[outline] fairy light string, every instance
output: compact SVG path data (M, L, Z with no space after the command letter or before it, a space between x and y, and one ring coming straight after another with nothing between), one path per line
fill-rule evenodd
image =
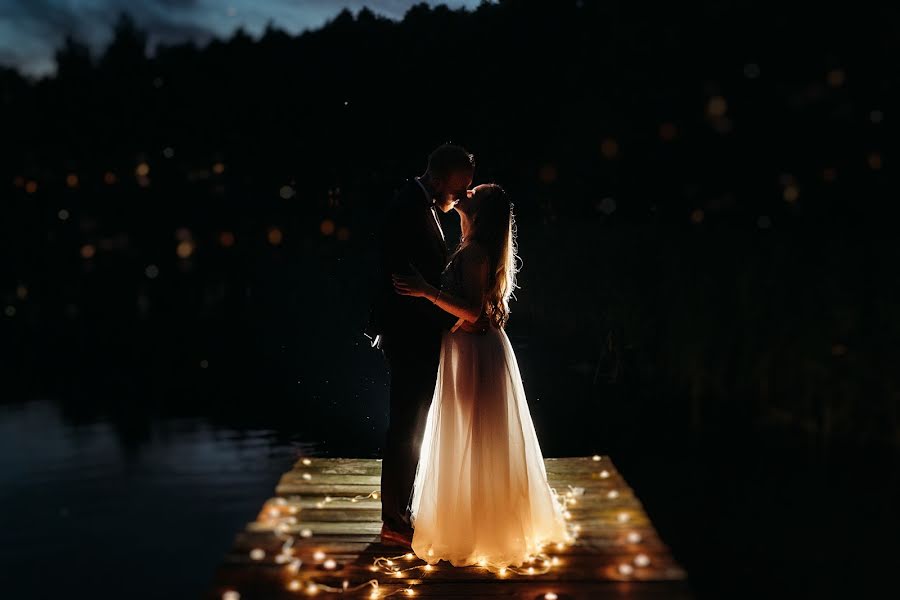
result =
M283 565L288 578L286 589L312 595L322 592L343 594L371 588L369 599L384 598L396 595L415 596L417 591L410 585L387 591L380 587L380 579L374 578L352 586L347 579L338 587L317 581L307 573L300 574L304 561L296 556L295 542L296 536L288 532L299 523L296 514L301 511L300 507L289 503L285 498L275 497L266 502L256 521L272 525L274 534L282 543L273 561ZM511 575L535 576L545 574L562 563L559 557L548 554L544 548L552 543L538 541L535 545L538 551L527 555L521 566L515 566L493 562L481 557L472 566L486 569L501 578ZM436 571L438 567L423 560L420 564L409 564L418 558L412 551L394 556L377 556L369 567L370 571L400 579L410 572L420 576ZM563 496L554 488L550 488L554 499L566 520L566 541L555 543L556 550L561 550L575 544L581 529L581 525L567 523L573 517L567 507L577 504L577 498L584 495L585 488L568 485L568 489ZM345 501L353 503L380 497L377 489L366 494L349 497L333 497L328 495L314 504L318 510L333 502ZM634 573L634 567L645 567L651 563L647 554L638 553L633 562L620 563L616 569L621 576L629 576ZM312 555L312 562L327 571L336 570L341 566L323 551L317 550ZM265 551L255 547L249 554L253 560L265 559ZM629 543L636 544L643 540L637 532L632 531L626 536ZM239 594L233 590L223 593L223 600L239 600ZM303 538L313 538L313 531L303 527L298 534ZM630 520L627 512L619 512L617 519L621 525ZM606 469L593 475L605 479L610 476ZM311 474L302 472L301 477L306 481L313 479ZM312 461L306 457L300 462L308 467ZM607 493L611 500L619 495ZM428 555L433 555L429 548Z

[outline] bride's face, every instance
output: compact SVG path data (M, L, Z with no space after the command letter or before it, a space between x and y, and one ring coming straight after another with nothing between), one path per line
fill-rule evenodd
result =
M481 184L467 191L466 195L460 197L458 202L454 206L455 210L468 216L474 215L485 193L490 186L486 184Z

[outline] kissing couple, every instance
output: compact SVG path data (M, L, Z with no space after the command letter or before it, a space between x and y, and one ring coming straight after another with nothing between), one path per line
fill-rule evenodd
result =
M382 543L409 548L429 565L445 560L455 566L480 565L495 569L520 566L546 545L570 540L563 501L548 483L543 458L529 410L515 354L505 331L518 267L516 227L512 201L501 186L491 183L474 186L475 156L456 144L443 144L430 154L424 174L405 181L388 205L379 230L379 272L366 335L383 354L390 374L390 411L381 471ZM437 211L445 213L457 212L461 231L460 243L449 253Z

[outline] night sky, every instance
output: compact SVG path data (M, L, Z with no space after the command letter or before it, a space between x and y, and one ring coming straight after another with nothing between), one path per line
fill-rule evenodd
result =
M423 2L413 0L0 0L0 64L18 67L20 71L35 76L54 73L54 52L68 32L91 46L96 56L111 38L114 22L120 12L127 11L134 17L138 25L149 34L148 44L150 51L160 42L169 44L191 39L202 45L214 37L226 38L240 25L253 37L260 35L270 19L277 28L293 33L320 26L346 8L356 12L366 5L377 14L397 19L401 18L409 7ZM480 0L447 0L426 2L432 5L445 4L453 8L478 6Z

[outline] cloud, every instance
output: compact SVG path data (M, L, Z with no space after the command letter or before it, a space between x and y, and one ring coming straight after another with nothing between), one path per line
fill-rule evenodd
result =
M111 38L114 24L121 12L129 13L140 28L148 32L148 50L152 51L158 43L175 43L192 39L202 45L215 36L226 38L240 25L252 35L261 34L270 19L276 27L294 33L319 26L346 7L355 12L367 5L375 12L391 18L400 18L418 0L233 0L224 3L220 0L78 0L0 0L0 63L14 66L31 75L51 74L54 69L54 52L63 42L66 35L71 35L90 46L95 56L103 50ZM477 6L478 0L444 0L451 6Z

